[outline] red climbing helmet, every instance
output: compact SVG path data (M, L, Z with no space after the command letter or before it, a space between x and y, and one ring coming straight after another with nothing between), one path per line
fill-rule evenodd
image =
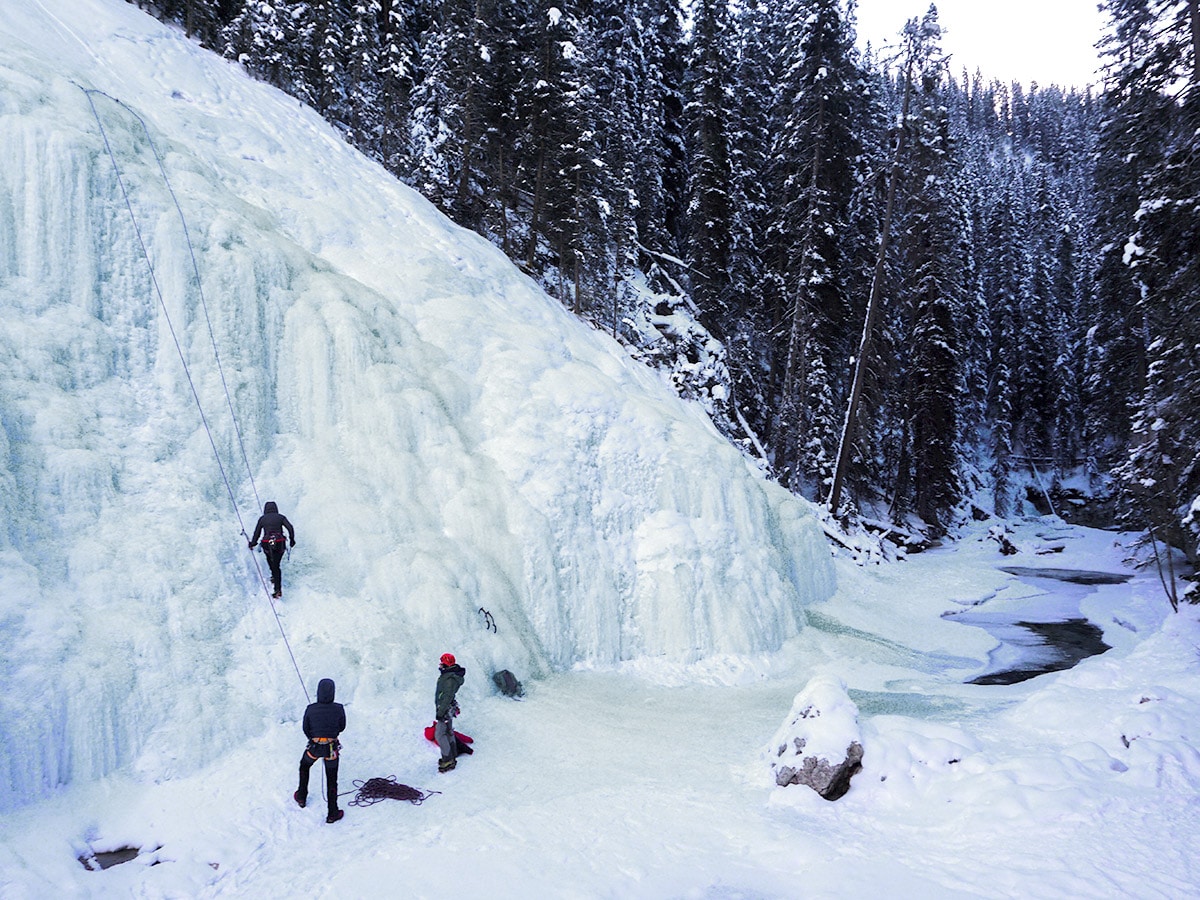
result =
M456 661L455 656L450 653L444 653L440 658L441 665L446 666L454 665Z

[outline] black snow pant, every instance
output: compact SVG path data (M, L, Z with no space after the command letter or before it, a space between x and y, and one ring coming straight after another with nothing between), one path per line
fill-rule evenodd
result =
M328 815L334 815L338 809L338 771L339 761L337 756L330 758L324 758L326 778L326 792L328 804ZM299 768L299 783L298 792L301 798L307 799L310 770L319 757L315 758L307 751L301 757Z
M281 596L281 562L286 549L286 544L282 541L275 543L264 542L262 546L270 571L275 596Z

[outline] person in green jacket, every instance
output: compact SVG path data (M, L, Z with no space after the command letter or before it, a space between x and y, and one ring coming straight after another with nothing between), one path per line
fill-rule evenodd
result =
M453 725L454 716L460 712L455 697L465 678L465 669L457 663L453 654L445 653L440 657L439 674L435 690L435 723L434 736L441 752L438 767L439 772L446 772L456 768L457 742Z

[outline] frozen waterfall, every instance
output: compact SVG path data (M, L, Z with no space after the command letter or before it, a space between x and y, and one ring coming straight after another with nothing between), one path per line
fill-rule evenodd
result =
M508 667L529 678L551 670L652 658L681 662L774 650L802 627L804 606L833 592L833 570L822 532L806 504L759 477L703 417L609 339L578 322L481 239L456 227L376 165L346 147L317 115L123 3L13 0L0 13L0 617L7 650L0 659L0 745L24 750L3 755L0 810L32 800L58 785L128 765L158 779L197 767L216 744L296 713L305 698L240 530L252 528L263 500L275 500L297 527L297 546L285 564L281 623L304 673L334 673L345 700L425 696L427 663L448 646L480 672ZM255 496L222 389L215 342L259 495ZM193 395L189 372L236 502L235 512Z

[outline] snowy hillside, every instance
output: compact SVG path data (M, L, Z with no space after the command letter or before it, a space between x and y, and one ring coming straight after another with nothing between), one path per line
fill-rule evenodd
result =
M257 731L262 721L295 715L305 698L246 540L264 501L273 499L297 527L297 546L284 565L284 624L302 675L334 674L345 699L378 694L425 700L428 662L449 646L482 674L508 667L524 679L573 666L658 658L675 662L776 649L801 628L804 604L832 593L830 553L806 505L754 474L696 410L541 293L486 242L450 224L419 197L351 150L314 114L120 1L13 0L0 7L0 388L1 618L10 650L0 668L0 742L42 749L4 758L0 810L29 801L57 784L96 776L170 747L172 772L205 760L204 745Z

